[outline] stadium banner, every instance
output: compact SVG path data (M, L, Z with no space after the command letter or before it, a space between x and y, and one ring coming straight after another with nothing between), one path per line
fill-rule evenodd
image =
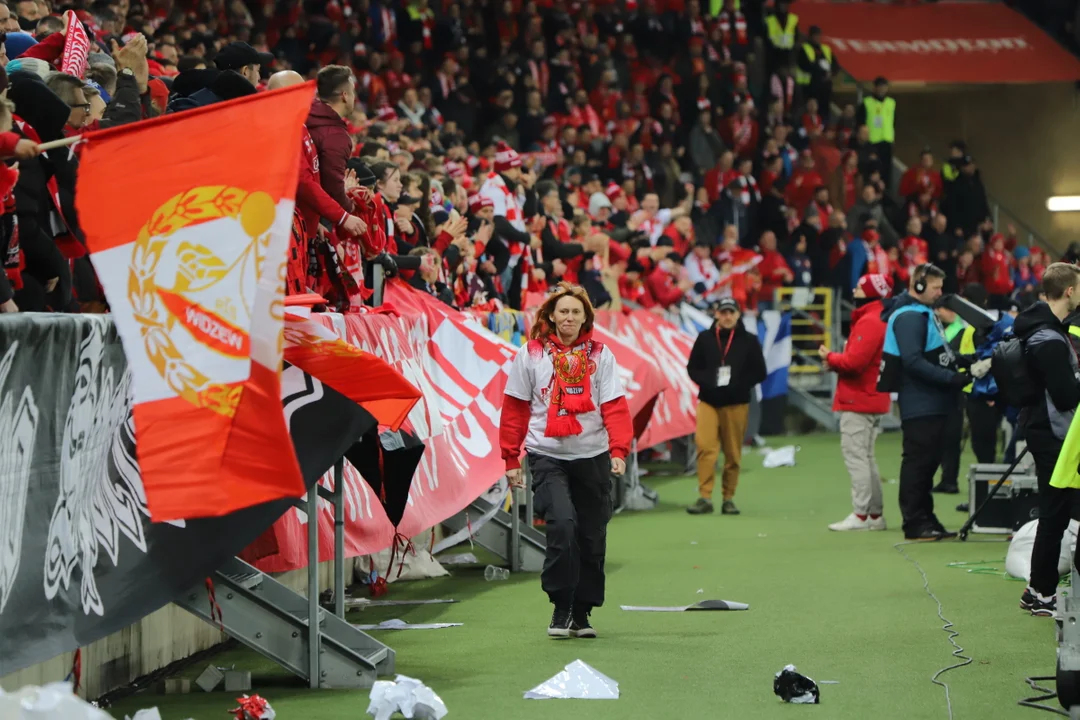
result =
M638 441L638 448L647 448L694 433L696 424L697 388L689 378L685 370L694 339L679 327L651 311L635 310L628 312L598 311L597 324L609 330L616 338L637 351L652 363L666 379L666 386L656 403L648 425Z
M491 333L472 316L452 309L402 283L389 282L382 311L360 315L318 314L310 315L352 346L381 358L421 391L422 397L413 407L401 428L426 446L412 484L398 533L411 539L467 507L501 478L505 469L498 443L499 412L510 363L517 349ZM345 523L346 557L370 555L392 546L396 532L378 497L351 462L344 463ZM277 553L257 560L255 565L266 572L293 570L307 566L307 514L299 508L290 509L271 529ZM332 505L320 501L320 560L334 557ZM329 472L320 480L328 489L333 487L333 472Z
M870 81L881 75L894 82L959 83L1030 83L1080 80L1080 61L1026 17L1002 3L980 2L954 2L905 5L874 3L808 3L799 5L800 28L805 32L812 24L821 27L825 42L832 46L842 69L861 81Z
M111 315L17 314L0 316L0 521L0 636L4 639L0 662L0 677L50 659L116 632L163 606L245 548L288 509L289 499L260 503L226 515L185 521L152 522L136 452L131 387L133 378ZM363 434L373 429L374 419L354 402L332 392L314 391L301 401L285 400L291 438L307 488ZM312 378L296 377L298 384L319 388Z

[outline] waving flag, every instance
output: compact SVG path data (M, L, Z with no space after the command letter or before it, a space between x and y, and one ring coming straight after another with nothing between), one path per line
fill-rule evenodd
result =
M61 57L60 71L83 79L88 67L88 57L90 50L90 40L80 20L76 16L72 11L67 16L65 35L65 40Z
M96 271L108 299L133 375L136 442L150 514L155 521L217 516L276 499L303 495L304 485L281 409L280 380L283 353L284 279L297 180L301 130L314 92L311 83L88 135L80 169L76 204ZM165 157L165 164L146 160Z

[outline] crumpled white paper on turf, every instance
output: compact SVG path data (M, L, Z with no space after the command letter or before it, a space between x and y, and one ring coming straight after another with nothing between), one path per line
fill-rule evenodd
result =
M6 693L0 688L0 718L7 720L112 720L110 715L74 694L71 682L57 682L41 686L26 686L13 693Z
M578 659L564 667L563 671L524 694L524 699L593 699L610 700L619 698L619 688L617 682Z
M774 468L788 466L795 467L795 455L799 448L793 445L789 445L778 449L769 451L765 456L763 462L764 468Z
M159 710L155 707L151 708L138 710L133 717L125 716L125 720L162 720Z
M366 712L376 720L389 720L395 712L400 712L405 718L413 720L439 720L448 714L447 708L441 699L434 691L419 680L398 674L395 681L375 681L370 693L370 704Z

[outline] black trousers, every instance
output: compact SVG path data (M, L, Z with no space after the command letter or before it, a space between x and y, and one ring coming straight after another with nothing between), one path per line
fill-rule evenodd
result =
M929 528L938 528L942 525L935 516L932 492L934 474L942 461L944 445L949 416L943 415L911 419L902 421L902 458L899 483L899 503L903 521L903 529L906 535L912 535Z
M1050 481L1063 443L1047 431L1029 430L1027 434L1027 446L1034 460L1038 482L1039 520L1032 550L1030 587L1044 596L1054 595L1059 579L1058 565L1063 537L1070 521L1073 490L1050 487Z
M872 145L875 154L878 156L882 179L886 186L886 190L892 189L892 178L893 168L892 164L893 154L893 144L888 142L879 142Z
M546 525L546 556L541 576L542 587L554 605L590 610L603 604L605 588L605 563L607 526L613 512L610 458L608 453L581 460L563 460L530 452L528 458L533 484L535 513L544 518Z
M941 439L942 443L941 459L940 463L941 471L940 484L947 487L957 487L960 467L960 459L962 446L963 424L963 399L959 403L949 415L945 425L944 433Z
M996 405L991 406L985 399L974 397L967 397L966 401L972 448L978 463L986 464L999 462L996 445L1002 418L1000 406Z

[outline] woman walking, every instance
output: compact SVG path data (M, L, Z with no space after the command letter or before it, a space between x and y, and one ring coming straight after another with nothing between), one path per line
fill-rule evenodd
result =
M524 487L520 459L523 442L532 474L535 512L546 520L546 557L541 577L542 587L555 607L548 630L549 637L597 637L588 619L592 610L604 604L606 529L612 514L611 474L622 475L632 439L632 423L613 352L593 338L594 311L584 288L561 282L539 308L528 342L513 360L506 387L500 426L500 445L511 487Z

